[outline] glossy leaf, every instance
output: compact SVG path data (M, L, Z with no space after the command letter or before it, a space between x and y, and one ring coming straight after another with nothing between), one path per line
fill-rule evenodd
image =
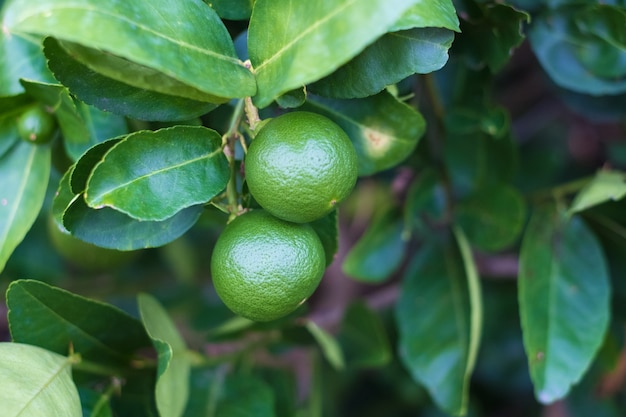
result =
M576 196L572 202L569 211L572 213L580 212L597 205L609 201L615 201L620 200L626 196L626 174L616 171L601 170L594 177Z
M19 140L20 140L18 131L17 130L17 125L13 116L14 115L8 115L4 117L0 116L0 160L15 144Z
M476 248L486 251L496 251L504 249L513 244L519 237L526 219L526 206L522 195L513 187L506 185L497 185L480 189L458 203L455 213L455 219L467 234L468 238Z
M29 280L19 280L13 282L7 291L8 318L10 323L12 339L17 342L35 345L60 354L67 354L71 347L84 358L98 363L123 365L129 363L138 349L150 346L150 342L140 322L113 306L79 296L39 281Z
M371 175L377 172L390 168L400 163L410 155L417 145L425 130L425 122L421 114L411 107L399 101L388 92L384 91L369 98L349 100L331 99L309 96L310 99L305 106L310 110L325 115L334 121L346 131L357 151L359 172L360 176Z
M393 26L388 30L395 31L416 28L444 28L458 32L460 31L458 17L452 1L448 0L430 0L428 1L421 1L409 8Z
M415 380L426 388L437 405L448 413L455 415L465 415L468 404L469 378L472 372L477 352L482 320L479 281L463 232L457 231L457 242L451 241L443 242L432 239L422 245L406 271L395 311L399 334L399 356Z
M307 329L317 342L321 350L323 355L326 359L336 370L342 370L345 366L345 360L343 352L340 345L336 339L331 335L312 321L307 321L306 324Z
M85 102L103 110L141 120L168 121L182 121L204 114L217 107L213 104L196 101L172 95L162 94L152 91L138 88L106 77L90 69L73 58L52 38L47 38L44 42L44 51L48 59L48 64L55 75L71 92Z
M385 281L400 267L405 255L408 242L405 233L405 226L403 217L395 210L388 210L373 221L363 235L347 254L341 269L347 275L361 281L373 283L379 283Z
M40 212L44 199L50 173L50 147L46 145L34 145L19 139L0 159L0 271L2 271L11 254L17 246L24 238Z
M70 190L74 195L84 193L87 188L89 178L94 168L105 156L110 149L121 141L125 137L119 137L107 140L96 145L87 150L73 166L70 170ZM66 201L64 209L69 205L71 199Z
M526 231L521 248L518 286L520 313L526 353L537 399L543 403L550 403L566 396L572 385L578 382L590 364L603 341L609 318L609 278L606 262L599 242L579 217L569 218L552 206L538 208L533 215Z
M254 6L255 0L205 0L218 14L222 19L233 20L245 20L250 18Z
M145 2L122 2L105 9L97 0L84 0L79 3L69 0L48 0L44 2L32 0L11 1L6 7L4 24L9 33L51 36L65 42L65 46L72 49L75 58L80 54L79 60L95 70L119 81L141 88L145 88L174 95L202 97L205 101L224 101L224 98L249 96L255 94L254 77L236 57L232 41L225 27L217 15L210 7L199 0L172 3L164 0ZM206 77L207 67L219 76Z
M139 294L138 303L141 319L149 335L158 354L158 376L156 386L156 402L160 417L182 417L188 398L189 388L190 363L187 353L187 346L166 311L157 300L146 294Z
M225 188L229 175L228 163L221 147L221 137L217 132L203 127L175 126L154 132L144 131L133 133L112 147L94 168L89 178L85 195L85 200L90 207L97 208L110 207L138 220L145 221L160 221L168 219L181 210L199 204L206 203Z
M72 379L71 368L71 360L65 357L35 346L17 343L0 343L0 356L3 360L0 364L0 401L4 417L17 417L21 416L36 417L82 417L81 404L77 390Z
M324 248L327 268L334 261L338 248L338 213L336 209L329 214L321 218L310 223L311 225L318 235Z
M384 325L379 316L362 302L354 302L348 306L337 337L344 353L345 351L346 366L350 368L364 368L384 366L389 363L392 357L391 349L388 337L385 331Z
M262 108L267 106L277 97L286 92L317 80L329 74L363 50L366 46L385 33L416 0L396 0L392 1L372 0L315 0L303 2L296 0L256 0L249 28L248 43L250 58L257 77L258 92L254 99L256 105Z
M353 98L366 97L380 92L388 85L394 84L411 75L417 73L426 74L440 69L448 61L448 50L452 44L455 35L450 30L437 28L417 28L397 32L387 33L346 64L327 77L315 83L309 87L310 91L327 97L344 98Z

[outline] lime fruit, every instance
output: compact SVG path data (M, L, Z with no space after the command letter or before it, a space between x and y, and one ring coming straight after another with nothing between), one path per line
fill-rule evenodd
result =
M56 127L56 121L54 117L39 105L36 105L31 107L22 113L17 120L18 130L20 138L30 143L41 144L47 143L53 138Z
M271 120L261 128L249 147L245 161L245 175L249 190L260 206L275 216L288 221L299 223L311 222L322 217L331 211L350 194L356 183L358 170L356 152L349 138L341 128L326 117L311 112L294 112L284 114Z
M211 268L213 283L217 293L226 306L239 315L255 321L270 321L287 315L304 302L316 289L323 275L325 268L325 256L324 249L316 233L310 225L287 222L277 218L262 209L243 214L229 223L219 237L212 253Z

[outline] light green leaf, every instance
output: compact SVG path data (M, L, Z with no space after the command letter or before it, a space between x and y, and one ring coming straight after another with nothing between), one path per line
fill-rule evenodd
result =
M457 229L456 234L457 241L452 241L452 235L447 241L429 240L422 245L406 271L395 313L399 332L399 353L402 361L414 378L426 388L437 405L446 412L455 415L465 415L468 404L469 378L473 370L481 331L482 312L480 290L476 270L466 241L462 232Z
M71 359L48 351L39 347L16 343L0 343L0 376L0 401L3 417L82 417L81 405L77 389L72 379L71 368Z
M254 77L236 57L233 44L227 30L213 9L199 0L192 0L174 3L164 0L145 2L120 2L104 9L98 0L83 0L79 2L71 0L13 0L6 4L4 26L10 34L31 34L56 37L73 53L74 57L91 68L112 78L131 85L174 95L201 97L203 101L221 102L226 98L251 96L255 93ZM216 76L207 76L207 67Z
M8 319L10 324L12 339L17 342L35 345L60 354L66 354L72 345L75 352L79 353L83 358L105 364L125 365L131 361L138 349L148 347L150 342L143 328L137 320L111 305L82 297L59 288L52 287L40 281L28 280L13 281L7 292Z
M389 278L400 266L405 256L405 252L408 241L404 233L405 229L404 218L395 210L388 210L374 220L366 231L348 253L342 265L343 272L349 276L358 280L371 283L380 283Z
M156 402L160 417L180 417L183 413L188 400L189 392L190 361L187 355L187 348L185 343L166 311L157 300L146 294L139 294L138 303L141 319L149 335L158 354L158 376L156 386Z
M416 0L312 0L308 1L292 0L256 0L249 27L248 42L250 58L257 78L258 91L254 99L256 105L262 108L267 106L277 97L286 92L317 80L329 74L355 56L376 39L385 33Z
M344 98L353 98L366 97L380 92L388 85L394 84L415 73L426 74L440 69L448 61L448 50L452 44L454 36L450 30L437 28L419 28L385 34L353 59L325 78L309 86L310 91L327 97Z
M518 287L520 313L526 353L528 358L530 371L537 399L543 403L550 403L566 396L572 385L578 382L590 364L603 341L609 320L610 298L610 286L607 265L600 245L597 239L580 218L567 216L552 206L539 207L533 215L527 228L521 247Z
M337 123L349 136L357 152L359 171L360 176L370 175L397 165L409 156L415 148L425 131L425 122L421 114L411 107L399 101L388 92L384 91L374 96L361 99L343 100L309 96L309 100L304 107L309 110L325 115Z
M307 321L306 324L307 329L317 342L321 350L323 355L333 367L337 370L341 370L345 368L345 360L343 352L340 345L336 339L312 321Z
M168 219L183 209L207 202L225 188L229 175L228 162L221 148L221 136L213 130L202 127L188 126L176 126L153 132L142 131L131 134L111 148L94 168L89 178L84 198L91 208L111 207L135 219L143 221L160 221Z
M583 211L589 208L608 201L614 201L621 200L626 194L626 173L616 171L600 170L594 177L576 196L572 202L568 212L575 213Z
M445 28L453 31L460 32L458 16L451 0L422 0L407 10L401 17L388 31L396 31L414 28L424 28L428 27L439 28Z
M12 252L23 239L40 212L44 199L50 173L50 145L34 145L18 139L13 146L0 157L0 271L2 271Z

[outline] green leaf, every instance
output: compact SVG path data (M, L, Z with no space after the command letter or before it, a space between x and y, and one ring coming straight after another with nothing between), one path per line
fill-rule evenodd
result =
M78 392L72 379L71 368L71 359L48 351L39 347L16 343L0 343L0 356L3 360L0 364L0 401L4 417L83 417Z
M0 191L0 271L2 271L12 252L23 239L40 212L44 199L50 173L50 147L46 145L35 145L19 140L0 158L0 176L2 184Z
M141 319L158 353L158 376L156 386L156 402L160 417L179 417L183 415L189 394L190 359L187 355L187 348L185 343L166 311L157 300L146 294L139 294L138 303Z
M448 0L430 0L426 1L421 1L409 8L393 26L388 31L396 31L414 28L425 28L429 27L436 28L445 28L453 31L460 32L458 17L452 1Z
M579 381L591 362L603 341L609 318L610 287L607 266L600 244L588 227L576 216L569 218L552 206L538 208L533 215L527 228L521 247L518 286L520 313L526 352L537 399L543 403L550 403L566 396L572 385Z
M31 280L20 280L12 282L7 291L8 318L10 325L12 339L17 342L35 345L60 354L67 354L72 345L75 352L80 354L82 358L105 364L124 365L130 363L138 349L150 346L150 341L139 322L114 306L82 297L59 288L52 287L42 282Z
M318 220L312 221L311 225L318 235L324 248L327 268L334 260L338 249L338 214L337 210L333 210L332 212Z
M197 101L138 88L106 77L91 70L71 57L53 38L47 38L44 42L44 51L48 59L48 64L57 79L75 95L85 102L103 110L141 120L162 121L182 121L205 114L215 108L214 104Z
M423 244L407 269L395 310L399 334L399 353L402 361L414 378L426 388L437 405L449 414L462 415L466 413L468 404L469 378L473 370L481 331L482 311L478 278L465 237L461 231L456 230L457 243L451 240L443 241L432 239Z
M340 344L346 360L346 367L351 368L363 368L378 367L386 365L391 361L392 355L390 344L381 318L365 304L361 302L353 302L348 306L337 337Z
M576 92L594 95L616 95L626 92L626 46L610 43L595 34L595 25L609 24L608 28L599 32L604 35L612 30L623 31L623 27L616 27L606 19L605 9L595 5L583 8L577 7L562 7L535 17L528 33L531 46L543 68L557 85ZM607 74L607 68L612 72ZM623 15L622 20L626 19Z
M310 320L306 322L306 328L314 338L318 344L321 350L323 355L330 364L337 370L341 370L345 368L345 360L343 352L339 343L336 339L314 322Z
M15 144L19 139L20 141L19 134L17 128L17 124L14 117L9 116L1 117L4 115L0 115L0 160Z
M622 172L605 170L600 170L594 177L576 196L572 202L568 212L575 213L583 211L589 208L608 201L617 201L622 199L626 194L626 174Z
M416 229L418 233L425 234L430 229L431 225L441 224L446 214L447 197L438 172L432 168L428 167L420 172L409 188L406 199L405 206L405 221L406 225Z
M113 417L112 411L109 403L110 399L110 393L109 395L98 392L94 390L82 388L79 391L83 413L83 417Z
M356 149L360 176L372 175L377 172L393 167L400 163L412 153L425 131L425 122L421 114L411 107L399 101L388 92L384 91L374 96L361 99L346 100L330 99L310 96L304 107L310 110L325 115L334 121L346 131Z
M455 220L466 233L470 242L480 250L489 251L497 251L507 248L517 240L523 228L526 218L526 207L524 199L520 192L511 186L503 184L481 188L459 202L456 207Z
M249 27L248 42L250 58L257 78L258 91L254 99L256 105L262 108L267 106L277 97L286 92L317 80L329 74L355 56L376 39L385 33L416 0L396 0L392 1L374 0L313 0L304 2L296 0L256 0Z
M104 9L97 0L83 0L78 3L71 0L48 0L44 2L32 0L9 1L5 10L4 26L10 34L34 34L54 37L64 42L64 47L69 48L77 59L98 72L130 85L179 96L196 96L205 101L221 102L225 98L250 96L255 94L254 77L236 57L233 44L227 30L215 12L208 6L199 0L172 3L164 0L145 2L121 2ZM206 76L207 67L217 76Z
M404 219L397 210L390 209L383 213L371 223L369 227L347 254L342 265L342 269L345 274L358 280L371 283L380 283L389 278L401 265L404 258L408 241L405 235L405 228Z
M250 18L254 6L255 0L205 0L205 2L215 10L222 19L233 20L246 20Z
M353 59L328 76L309 86L309 90L316 93L327 97L344 98L353 98L366 97L380 92L388 85L394 84L415 73L426 74L440 69L448 61L448 51L455 36L450 30L437 28L417 28L385 34Z
M89 206L96 209L110 207L140 221L160 221L168 219L183 209L207 202L225 188L229 177L228 162L221 148L221 137L217 132L203 127L187 126L176 126L156 131L142 131L131 134L111 148L94 168L89 178L85 195L85 200Z
M205 409L210 410L203 417L275 417L276 415L274 410L275 398L271 387L258 378L251 375L228 375L222 382L218 379L218 383L215 387L209 398L209 406Z
M71 168L68 172L70 173L70 188L73 194L77 195L85 192L86 191L89 178L94 168L99 162L103 160L105 156L110 149L121 141L125 137L120 137L107 140L93 146L85 152ZM68 199L63 209L64 209L68 206L72 199Z

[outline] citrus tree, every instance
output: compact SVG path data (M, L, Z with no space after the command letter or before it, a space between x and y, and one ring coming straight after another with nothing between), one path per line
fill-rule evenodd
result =
M485 0L174 0L0 0L0 285L6 293L0 328L0 408L3 416L132 417L442 416L623 415L625 370L626 176L626 4L620 0L515 0L510 3Z

